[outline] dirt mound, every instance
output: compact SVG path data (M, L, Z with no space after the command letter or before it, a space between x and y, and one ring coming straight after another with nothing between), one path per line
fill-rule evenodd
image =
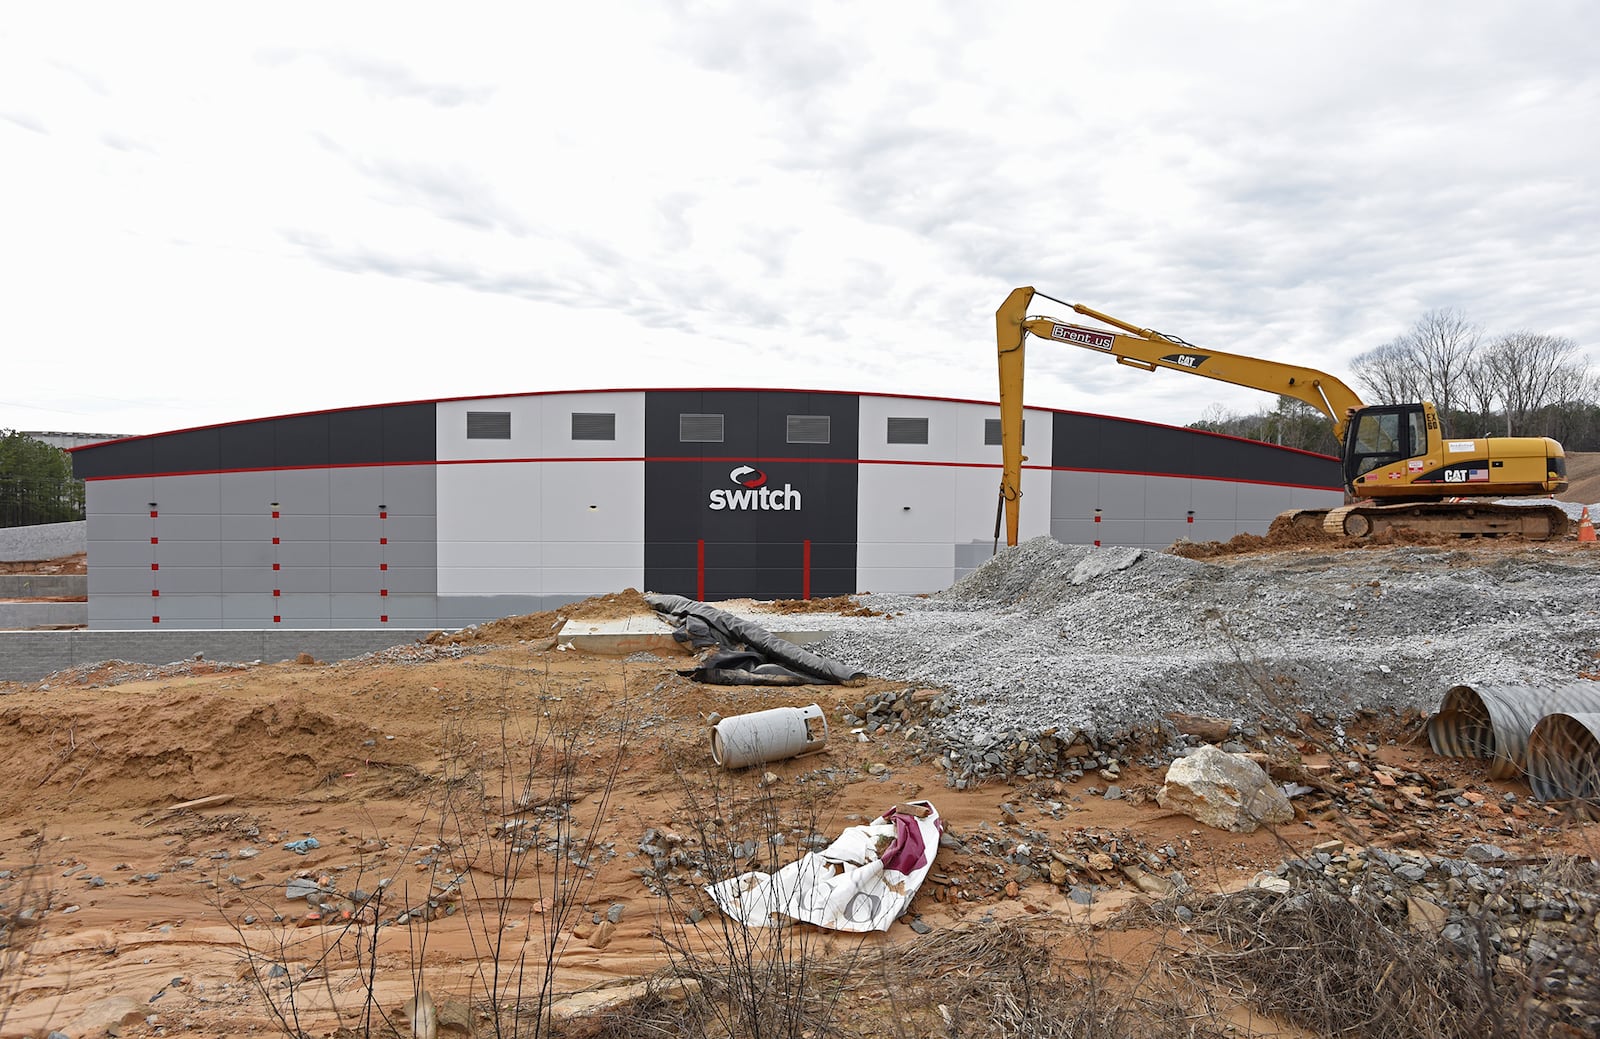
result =
M638 590L628 588L618 593L597 596L563 607L557 613L569 620L597 621L619 619L636 616L650 616L655 610Z
M639 591L629 588L620 592L596 596L564 606L557 610L514 616L468 627L452 633L437 632L422 641L432 645L452 645L470 643L485 645L507 645L522 642L539 642L553 639L568 620L605 621L652 614L654 610Z
M436 632L423 641L435 645L449 645L467 643L498 644L511 644L524 641L535 641L553 636L564 622L564 617L553 610L530 614L513 616L482 624L471 626L452 633Z
M1600 501L1600 451L1566 454L1566 464L1569 486L1567 492L1556 496L1558 500L1583 504L1592 504Z
M839 595L830 597L796 600L779 600L760 605L762 612L793 615L798 614L823 613L863 617L882 616L882 613L865 606L851 596Z
M376 729L362 720L325 709L317 692L286 690L274 683L283 694L268 701L219 697L208 686L163 687L133 698L104 689L55 699L45 710L37 699L0 710L0 741L10 749L0 761L0 815L17 815L58 803L65 797L85 806L114 807L155 806L269 783L281 792L304 791L373 752L363 742L380 739ZM112 697L118 709L106 709Z
M50 674L38 682L24 687L47 691L59 687L94 687L121 685L129 682L185 676L191 677L209 675L224 671L242 671L250 669L253 665L240 663L206 661L201 658L160 665L152 665L116 660L110 660L78 666Z
M1226 542L1176 542L1166 550L1170 554L1189 559L1204 559L1313 548L1322 549L1333 547L1355 550L1371 550L1406 545L1416 546L1459 547L1464 540L1462 535L1420 532L1405 528L1395 528L1362 538L1339 538L1311 525L1297 524L1287 515L1275 518L1266 535L1240 534ZM1573 537L1560 541L1531 541L1515 534L1496 537L1470 539L1476 547L1520 548L1532 544L1558 548L1573 543Z
M1168 553L1187 559L1198 559L1309 547L1326 547L1340 540L1312 524L1298 523L1288 514L1275 518L1266 535L1242 533L1225 542L1212 541L1204 542L1179 541L1167 549Z

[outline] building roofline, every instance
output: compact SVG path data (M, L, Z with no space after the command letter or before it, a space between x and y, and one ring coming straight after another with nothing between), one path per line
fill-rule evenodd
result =
M91 451L100 447L185 433L294 418L422 405L547 396L652 393L778 393L867 397L930 401L998 407L997 401L970 398L889 392L742 386L630 387L569 389L497 393L345 406L254 417L143 434L128 435L63 449L68 452ZM1320 458L1333 458L1328 455L1217 432L1129 417L1026 404L1028 410L1106 419L1165 429L1175 429L1222 439L1265 445L1284 451Z

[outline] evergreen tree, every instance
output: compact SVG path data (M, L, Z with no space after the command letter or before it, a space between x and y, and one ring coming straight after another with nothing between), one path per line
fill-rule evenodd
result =
M19 432L0 429L0 526L19 526L80 520L84 518L84 483L74 478L69 457L65 452Z

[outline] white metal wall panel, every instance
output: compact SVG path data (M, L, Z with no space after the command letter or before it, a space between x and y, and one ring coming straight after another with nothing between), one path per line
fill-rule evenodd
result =
M643 582L644 484L644 393L561 394L441 403L438 407L437 449L441 461L473 464L440 464L437 475L438 591L443 596L594 594L600 588L639 587ZM511 413L510 440L467 440L465 415L467 411L502 410ZM572 440L572 413L614 413L616 440ZM531 459L516 462L491 459Z
M889 592L921 592L948 586L955 579L957 546L992 539L1001 470L1001 447L984 443L985 421L997 417L998 407L983 404L864 395L860 398L860 452L863 462L859 491L857 581L861 590ZM1020 529L1023 539L1050 531L1050 473L1042 469L1023 469L1024 507ZM1052 440L1051 413L1025 410L1029 465L1049 466ZM889 444L887 434L889 417L927 417L928 444Z
M437 482L439 591L441 595L471 595L528 593L537 592L541 531L541 466L537 463L484 463L441 465ZM495 563L487 567L481 563L489 550Z
M644 392L603 392L599 393L566 393L441 402L437 405L437 456L440 461L523 458L640 458L644 452ZM511 436L509 440L466 439L466 413L470 411L503 411L511 415ZM616 439L612 441L571 440L571 416L575 412L616 414Z

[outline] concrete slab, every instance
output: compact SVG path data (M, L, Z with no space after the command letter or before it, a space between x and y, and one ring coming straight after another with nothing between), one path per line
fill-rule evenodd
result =
M672 628L653 613L603 620L568 620L558 634L558 643L571 643L576 649L606 655L627 655L638 652L649 652L661 655L687 655L686 649L672 638Z
M561 643L570 642L577 649L609 655L626 655L637 652L650 652L668 655L688 655L688 651L672 638L672 628L656 613L606 620L569 620L557 635ZM780 638L800 646L817 642L829 635L836 615L823 613L781 614L729 608L723 611L758 625Z

